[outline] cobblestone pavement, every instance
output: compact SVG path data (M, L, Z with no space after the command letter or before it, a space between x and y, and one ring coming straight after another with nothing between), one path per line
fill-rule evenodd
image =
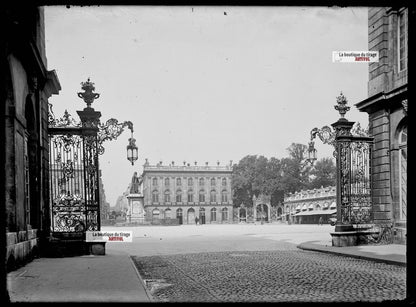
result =
M209 252L188 254L164 255L141 257L131 256L154 301L183 302L263 302L344 302L365 301L374 302L390 300L403 300L406 296L406 268L398 266L298 249L291 244L282 244L282 249L270 251L245 251Z

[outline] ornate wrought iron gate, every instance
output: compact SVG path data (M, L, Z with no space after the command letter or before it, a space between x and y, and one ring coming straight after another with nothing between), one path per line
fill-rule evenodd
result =
M373 219L371 193L371 160L373 139L369 137L360 137L349 135L345 136L338 136L336 142L339 164L339 192L338 199L340 206L340 224L362 224L371 223Z
M51 231L54 233L83 233L87 231L100 230L99 197L99 190L98 141L97 136L98 128L92 127L57 127L49 129L50 175L50 189Z

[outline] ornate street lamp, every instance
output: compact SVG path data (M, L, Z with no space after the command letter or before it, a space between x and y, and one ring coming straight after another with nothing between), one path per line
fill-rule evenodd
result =
M130 138L129 139L129 143L127 146L127 159L132 163L130 164L134 165L134 163L138 158L138 149L136 145L135 146L136 139L133 138L133 131L132 133L132 137Z
M317 151L314 147L314 141L310 141L309 143L308 152L308 156L307 161L313 165L313 164L317 159Z

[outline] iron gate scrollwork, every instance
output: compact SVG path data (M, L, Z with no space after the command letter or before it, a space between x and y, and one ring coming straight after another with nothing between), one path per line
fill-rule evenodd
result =
M369 223L373 220L372 213L371 188L371 170L372 138L364 137L358 137L350 136L348 139L337 142L340 171L340 184L339 188L340 194L339 198L341 206L341 224L362 224Z
M99 196L98 149L97 128L77 127L55 127L49 129L50 176L51 232L81 232L99 230Z

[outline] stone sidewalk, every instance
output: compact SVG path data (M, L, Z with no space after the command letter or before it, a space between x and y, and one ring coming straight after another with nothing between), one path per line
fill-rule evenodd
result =
M36 259L19 269L8 274L7 280L10 299L11 302L146 302L150 301L143 284L129 255L115 250L108 250L106 256L83 256L59 258L42 258Z
M363 245L343 247L338 247L332 246L331 242L325 241L309 241L299 244L297 247L301 249L315 251L356 258L375 261L404 266L406 266L406 245L395 244L383 245Z

